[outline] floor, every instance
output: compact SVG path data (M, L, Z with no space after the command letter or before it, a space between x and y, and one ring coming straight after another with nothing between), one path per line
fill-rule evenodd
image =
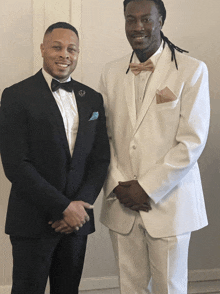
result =
M203 282L195 283L197 282L191 283L189 283L189 290L188 294L220 294L220 281L218 280L219 281L214 281L210 282L206 281L207 282ZM102 289L104 290L85 291L80 291L79 294L120 294L119 289L105 289L107 290Z

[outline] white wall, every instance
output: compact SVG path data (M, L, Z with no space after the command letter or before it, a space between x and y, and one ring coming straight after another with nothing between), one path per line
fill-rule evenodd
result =
M9 0L5 1L0 1L0 96L3 89L8 86L30 75L32 71L33 59L32 30L32 4L30 0ZM1 164L0 166L0 285L9 284L11 283L11 268L12 264L11 253L11 247L9 241L8 236L4 235L4 223L6 210L8 199L10 184L5 178L3 172Z
M124 33L124 25L122 1L102 0L73 0L10 0L0 1L0 93L6 87L30 75L38 70L42 63L39 48L45 28L53 22L60 20L69 21L79 29L81 37L81 55L77 70L73 77L97 89L101 69L106 62L119 57L131 51ZM220 186L219 180L220 162L219 156L220 152L219 120L220 110L220 84L218 80L220 76L220 58L219 54L220 42L218 35L220 0L164 0L168 12L164 32L175 44L184 49L188 49L191 55L206 62L210 73L210 83L212 118L209 139L205 150L201 158L200 163L210 225L206 228L193 234L190 250L189 269L214 269L220 267L220 236L219 232L220 216L219 210L220 204L219 190ZM96 233L90 236L83 276L85 278L116 276L116 269L108 232L98 221L101 203L101 196L96 203ZM11 248L8 237L4 235L4 222L10 185L5 178L1 166L0 171L0 285L6 285L11 283Z
M206 147L200 159L200 165L204 191L209 221L209 226L193 234L190 247L189 264L189 269L208 269L220 267L220 235L219 231L220 227L220 213L219 209L220 205L220 140L219 132L220 122L220 85L219 81L220 77L220 54L219 50L220 46L219 29L220 22L219 17L220 1L216 0L181 0L175 1L169 0L165 0L167 11L167 20L164 27L164 33L177 45L181 48L188 50L190 55L204 61L208 65L210 80L211 112L211 123L209 135Z

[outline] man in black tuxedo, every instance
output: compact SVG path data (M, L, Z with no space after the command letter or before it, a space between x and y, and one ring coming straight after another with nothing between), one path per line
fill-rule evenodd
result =
M77 30L69 24L60 22L50 26L45 33L41 49L43 60L43 69L33 76L4 90L2 97L0 112L0 148L5 174L12 184L6 220L6 233L10 235L13 251L13 284L11 294L44 294L48 275L50 278L50 294L77 294L82 271L88 234L94 232L94 218L92 208L105 180L110 157L109 146L106 131L105 117L102 96L92 89L71 79L70 75L76 67L79 51L79 42Z

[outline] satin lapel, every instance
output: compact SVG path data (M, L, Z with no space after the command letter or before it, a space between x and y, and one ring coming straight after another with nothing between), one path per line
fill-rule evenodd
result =
M156 91L160 86L166 78L167 71L169 70L169 65L171 61L171 53L167 46L166 46L163 51L159 59L155 70L151 78L150 84L149 85L145 94L145 98L142 105L139 115L137 119L136 124L134 129L134 133L137 131L140 125L148 111L151 104L156 95Z
M129 69L129 71L125 76L124 81L124 85L123 83L125 93L126 101L130 118L133 128L135 127L136 121L136 113L135 94L135 90L134 79L134 75Z
M89 118L90 113L91 115L92 109L90 106L89 100L88 98L88 94L84 85L73 80L72 79L73 88L76 100L78 110L79 118L79 129L80 131L82 127L83 129L84 124L88 121L90 117Z
M41 107L45 107L48 111L48 119L53 123L51 124L55 125L59 133L61 141L68 157L70 157L70 152L65 130L63 119L58 106L53 95L46 82L41 72L42 78L40 76L40 83L41 85L39 89L40 89L43 100L42 99L43 106Z
M73 154L72 158L74 158L74 163L79 163L81 159L81 155L84 154L83 149L85 148L84 139L85 129L89 119L92 113L92 107L91 107L89 102L91 97L88 97L89 94L87 93L86 88L82 84L72 80L73 87L77 105L79 118L79 125L76 140Z

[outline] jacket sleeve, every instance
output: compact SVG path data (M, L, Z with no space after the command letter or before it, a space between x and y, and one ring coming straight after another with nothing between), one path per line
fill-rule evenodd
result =
M153 200L156 204L158 202L178 184L188 172L196 163L202 152L205 146L208 134L210 114L209 87L208 82L208 73L206 65L202 62L200 62L198 67L191 75L186 82L182 92L180 117L178 130L176 136L177 144L172 148L169 151L164 157L162 162L157 163L144 175L138 180L140 184L146 192Z
M0 147L2 162L6 176L12 184L13 188L16 192L16 197L21 197L33 204L39 209L44 211L50 215L54 220L62 218L62 213L70 203L70 200L53 186L42 177L36 169L31 159L29 144L29 135L28 122L26 112L25 102L20 99L18 93L10 88L4 90L2 97L0 111Z
M117 160L115 156L115 154L112 137L110 123L111 125L110 119L108 101L107 86L105 78L106 77L105 68L104 68L99 84L99 88L101 93L103 97L105 110L106 118L107 131L109 140L110 148L111 159L110 164L108 170L108 175L104 185L104 192L106 197L113 197L112 192L117 185L118 187L118 182L122 180L122 182L126 180L125 178L119 170L117 166Z

